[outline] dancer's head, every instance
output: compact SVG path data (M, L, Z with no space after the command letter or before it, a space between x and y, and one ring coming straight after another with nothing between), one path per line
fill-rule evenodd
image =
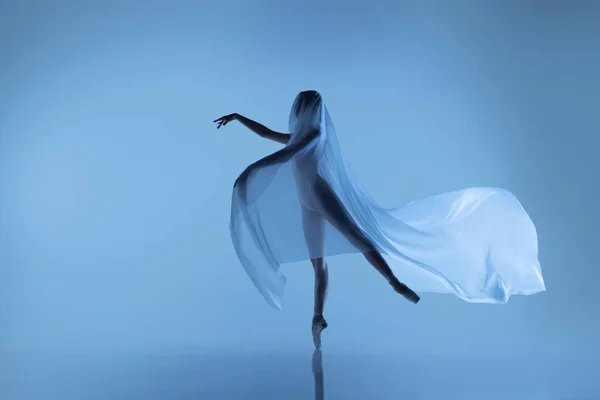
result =
M296 118L300 118L303 113L309 112L313 113L317 110L320 105L322 100L320 95L317 91L313 90L308 90L299 93L296 97L293 107L293 111Z
M291 133L297 133L301 131L306 131L319 126L321 121L322 113L322 99L320 94L317 91L311 90L301 92L297 95L290 111L289 128Z

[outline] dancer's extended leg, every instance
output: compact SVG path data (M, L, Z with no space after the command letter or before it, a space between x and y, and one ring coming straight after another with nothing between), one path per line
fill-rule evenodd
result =
M420 299L418 295L404 284L399 281L389 266L387 262L369 239L356 224L348 213L344 206L325 180L319 177L315 185L320 201L323 210L323 214L330 223L337 229L356 247L361 250L369 263L389 282L396 292L400 293L408 300L416 304Z

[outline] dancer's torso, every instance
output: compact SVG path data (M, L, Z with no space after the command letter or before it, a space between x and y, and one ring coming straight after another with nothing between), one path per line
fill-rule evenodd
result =
M294 174L299 200L302 205L307 208L314 211L319 211L319 203L315 186L319 171L318 159L316 151L312 150L304 154L295 156L292 162Z

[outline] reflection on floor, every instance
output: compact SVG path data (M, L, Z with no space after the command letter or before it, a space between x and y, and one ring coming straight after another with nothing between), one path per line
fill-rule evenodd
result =
M410 399L476 399L481 400L510 398L512 400L597 399L600 387L596 374L600 369L600 360L594 357L562 359L522 357L486 358L420 356L406 357L397 354L385 356L328 353L326 349L312 353L280 354L183 354L145 355L96 353L74 356L5 355L1 356L0 397L4 400L108 400L133 399L158 400L197 399L201 400L302 399L330 400L375 399ZM324 380L324 369L328 372L326 386Z
M315 400L324 400L324 381L322 361L322 353L320 349L316 349L313 353L312 364L312 369L314 380Z

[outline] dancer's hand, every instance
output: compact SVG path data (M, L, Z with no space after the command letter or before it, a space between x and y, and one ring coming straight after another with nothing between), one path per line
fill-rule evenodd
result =
M230 122L237 119L239 115L240 114L234 113L227 115L217 119L212 122L217 123L218 123L217 128L218 129L222 126L224 126Z

